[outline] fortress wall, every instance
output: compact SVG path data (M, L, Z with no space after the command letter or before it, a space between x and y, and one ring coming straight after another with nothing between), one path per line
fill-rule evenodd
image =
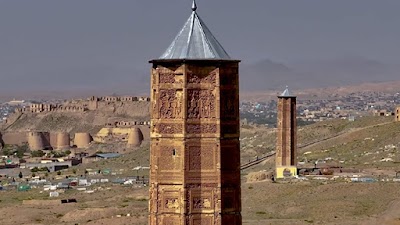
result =
M97 99L95 100L90 101L86 104L88 105L88 109L91 110L97 110L98 108L98 103Z
M144 101L135 101L133 102L121 103L121 105L115 109L115 114L119 115L123 115L125 114L138 119L135 120L139 120L143 121L146 120L150 120L149 116L150 108L150 102Z
M52 148L51 141L51 137L49 132L40 132L40 136L41 136L44 147L44 149L47 149Z
M10 133L6 132L8 133L3 133L1 136L1 138L3 142L3 144L10 145L21 145L28 142L27 133L28 132L14 132Z
M57 133L51 133L49 134L50 136L50 146L54 149L56 148L57 144Z

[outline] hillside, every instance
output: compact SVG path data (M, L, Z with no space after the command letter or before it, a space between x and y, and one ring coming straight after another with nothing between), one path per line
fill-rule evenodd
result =
M149 121L149 102L144 101L142 102L134 102L110 106L91 111L79 112L53 112L31 113L14 114L9 120L10 122L4 125L3 124L3 129L8 132L14 132L30 130L47 131L51 132L60 131L64 131L73 133L78 132L83 132L96 133L100 128L105 126L106 123L110 123L118 121Z
M299 147L298 161L304 161L313 162L317 160L330 159L326 162L333 163L338 163L345 167L376 168L399 169L400 155L397 150L400 146L400 123L394 121L394 117L362 117L353 122L346 120L339 119L329 120L298 128L298 149ZM242 161L245 162L254 158L275 150L276 138L276 130L259 127L247 127L242 129L241 133ZM254 170L273 167L273 161L269 160L267 165L263 165L256 168Z

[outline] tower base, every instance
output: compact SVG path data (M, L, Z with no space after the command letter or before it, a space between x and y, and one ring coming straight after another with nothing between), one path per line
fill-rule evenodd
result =
M297 176L297 167L293 166L279 166L281 167L276 167L276 178L288 178Z

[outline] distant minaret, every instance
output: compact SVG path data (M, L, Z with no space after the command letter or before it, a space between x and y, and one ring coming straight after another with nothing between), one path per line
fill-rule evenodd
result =
M296 161L297 151L297 133L296 110L296 96L292 95L287 87L283 93L278 96L277 134L278 135L276 149L276 174L277 178L289 177L297 175Z

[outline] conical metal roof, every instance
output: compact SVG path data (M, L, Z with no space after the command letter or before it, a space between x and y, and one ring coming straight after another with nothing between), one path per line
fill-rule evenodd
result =
M195 1L193 1L192 10L193 11L191 15L184 25L183 27L169 47L159 59L218 59L229 60L230 58L227 53L208 28L198 15L196 11L197 7Z
M297 97L291 93L287 85L286 88L282 93L282 94L277 97Z

